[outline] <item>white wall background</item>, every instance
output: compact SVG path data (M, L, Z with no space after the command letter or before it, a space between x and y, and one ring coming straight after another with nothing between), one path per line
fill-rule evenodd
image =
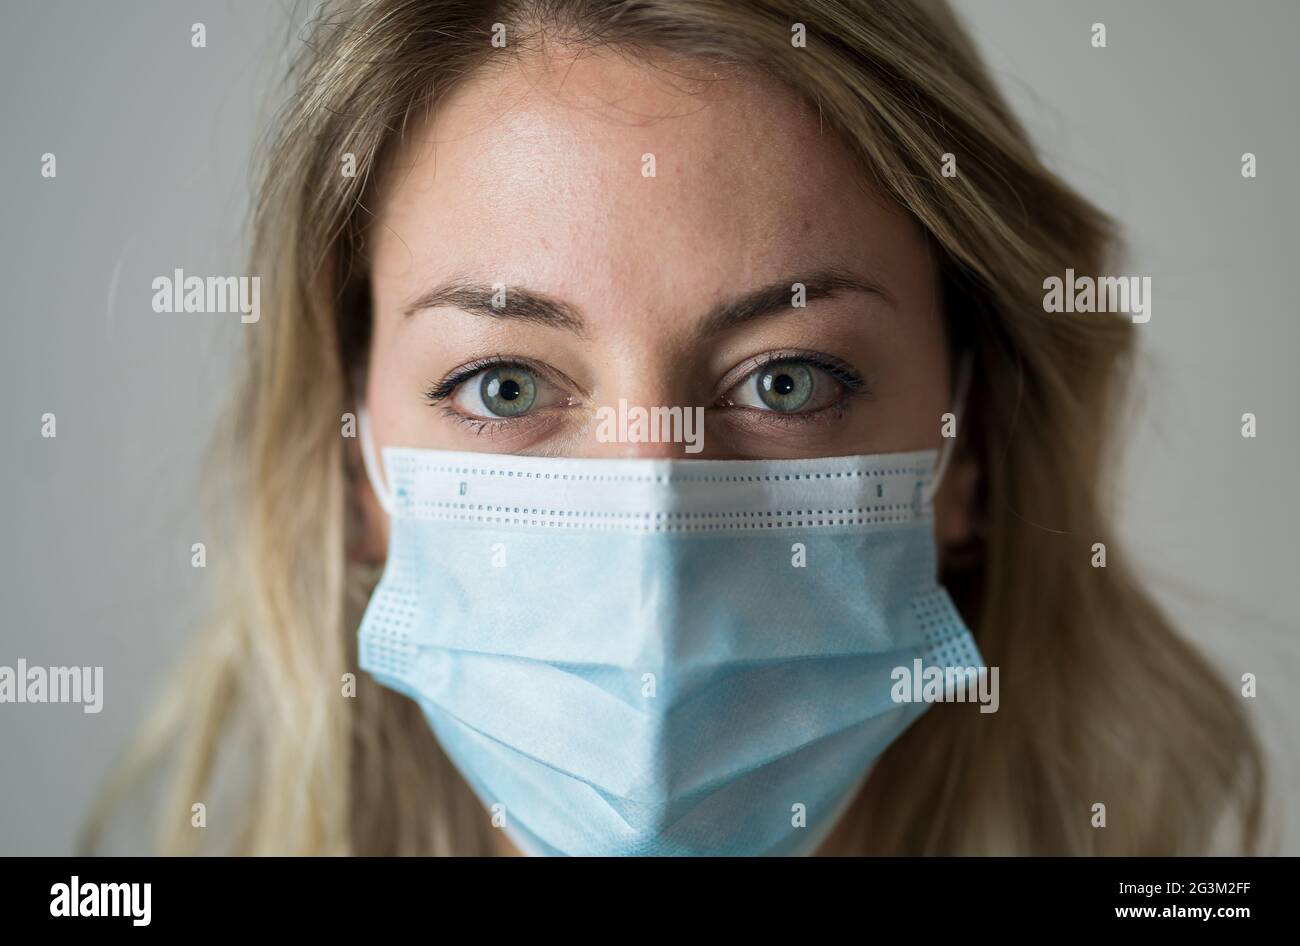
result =
M1052 167L1125 226L1131 273L1152 276L1153 317L1139 327L1144 353L1121 497L1122 531L1159 598L1184 632L1212 656L1226 679L1256 673L1260 694L1254 707L1272 763L1278 849L1300 854L1300 702L1294 685L1300 672L1300 612L1296 598L1300 504L1294 492L1300 481L1300 389L1296 369L1300 338L1295 288L1300 191L1295 172L1300 136L1295 96L1300 82L1294 39L1300 32L1300 4L1285 2L1037 2L1033 0L958 0L954 4L978 42L994 75ZM1258 438L1241 438L1241 414L1257 414ZM1257 179L1241 178L1242 153L1257 155ZM1091 47L1092 23L1106 24L1107 49Z
M105 711L91 716L72 705L0 705L0 854L67 853L97 787L170 668L203 605L203 574L189 566L190 544L203 538L193 494L204 437L227 389L239 318L207 315L180 321L151 312L149 280L178 266L194 273L241 272L250 154L287 46L296 42L290 2L158 0L111 3L4 1L0 39L0 264L3 274L0 536L0 664L103 665L106 679ZM1300 720L1293 688L1300 671L1295 592L1300 509L1292 490L1297 482L1296 273L1300 131L1295 104L1300 68L1290 46L1300 31L1300 3L957 0L956 4L1049 163L1127 227L1132 272L1153 277L1153 317L1140 329L1146 355L1121 501L1124 533L1163 603L1231 679L1253 671L1261 682L1255 708L1273 763L1276 844L1283 853L1300 854ZM1242 440L1239 416L1249 410L1259 417L1259 438ZM1257 153L1259 178L1241 179L1240 156ZM58 438L40 439L40 416L57 414ZM190 24L207 25L207 49L190 48ZM39 177L44 152L57 154L58 178ZM1092 23L1107 24L1108 48L1089 45Z

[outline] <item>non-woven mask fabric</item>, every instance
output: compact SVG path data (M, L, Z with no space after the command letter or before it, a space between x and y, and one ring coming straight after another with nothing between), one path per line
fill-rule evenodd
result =
M937 578L932 511L937 451L794 460L561 459L388 447L383 450L383 481L366 441L367 471L392 514L387 565L359 628L360 665L380 682L416 700L442 747L495 819L525 853L576 855L783 855L808 853L825 837L877 758L930 704L894 699L899 668L983 668L975 642Z

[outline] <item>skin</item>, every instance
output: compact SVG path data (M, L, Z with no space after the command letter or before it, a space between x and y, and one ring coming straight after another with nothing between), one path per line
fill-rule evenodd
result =
M897 452L940 447L941 415L950 408L947 352L935 266L921 227L877 193L845 147L819 124L817 111L769 80L742 70L710 72L678 62L630 60L613 51L553 51L525 55L470 77L413 133L392 169L371 237L374 330L365 393L378 445L580 457L686 457L681 444L601 443L596 434L600 406L700 406L706 408L702 458L791 458ZM481 374L434 404L428 390L466 364L500 354L525 361L539 393L530 412L503 423L479 396ZM507 301L529 292L563 305L578 328L524 321L491 311L467 311L450 301L408 311L434 288L449 284L507 285ZM766 405L755 385L783 369L757 367L769 353L829 360L863 382L855 392L822 368L811 370L814 392L805 409L785 414ZM967 538L977 473L972 459L954 456L936 501L936 536L940 549ZM702 331L702 321L724 303L770 285L784 286L786 304L737 324ZM368 527L362 557L383 560L388 523L363 477L357 486ZM788 305L790 283L807 275L831 272L874 289L841 288L810 295L804 309ZM642 155L655 155L656 177L643 177Z

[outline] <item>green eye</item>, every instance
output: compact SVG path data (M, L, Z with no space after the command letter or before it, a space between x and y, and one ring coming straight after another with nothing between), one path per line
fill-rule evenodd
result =
M482 405L492 414L499 417L515 417L525 413L532 407L536 399L537 389L536 380L530 372L519 367L503 366L485 371L479 384L479 392Z
M755 374L755 382L758 395L763 404L775 411L786 413L801 410L812 397L815 387L814 375L808 364L798 361L774 362Z

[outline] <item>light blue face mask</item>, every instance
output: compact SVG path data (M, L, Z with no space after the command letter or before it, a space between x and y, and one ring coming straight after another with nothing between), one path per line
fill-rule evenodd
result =
M825 838L879 756L930 704L893 701L895 668L982 666L974 641L936 577L931 498L938 485L937 451L781 461L563 459L386 447L382 483L363 412L361 433L370 481L392 517L387 565L359 628L360 665L383 684L416 699L446 753L517 847L527 853L581 855L743 855L811 853Z

